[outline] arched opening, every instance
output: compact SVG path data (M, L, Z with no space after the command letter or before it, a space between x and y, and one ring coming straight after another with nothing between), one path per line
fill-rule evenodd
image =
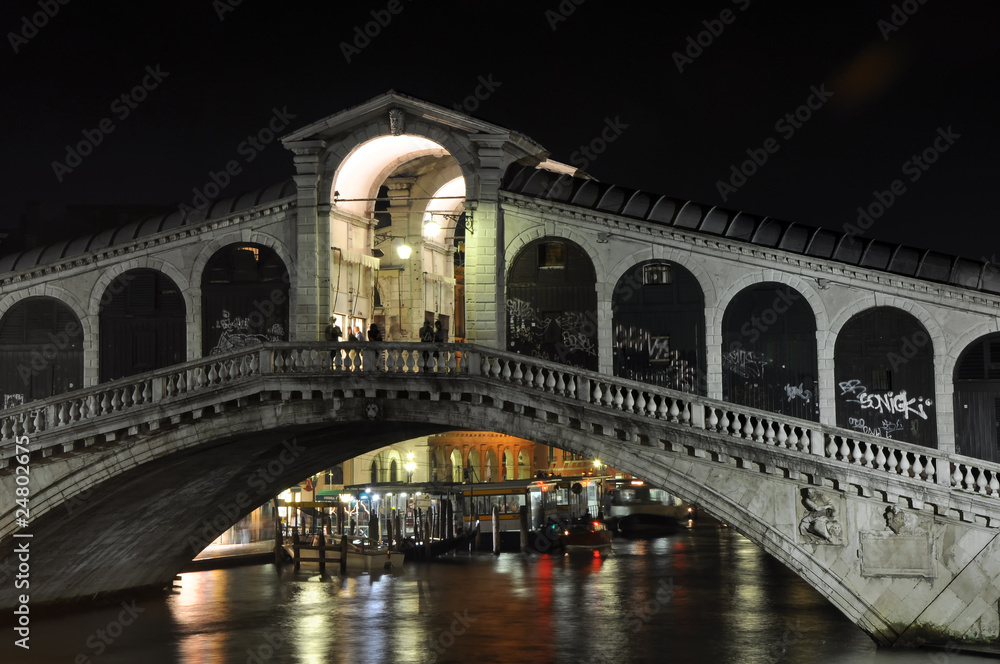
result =
M370 467L370 482L374 484L375 483L379 482L379 477L380 475L379 470L379 466L377 460L372 460Z
M959 356L954 372L955 428L956 453L1000 463L1000 333L993 333L980 338L968 345ZM913 354L917 348L916 344L911 342L911 348L904 349L904 353Z
M463 482L464 468L463 460L458 449L454 449L451 453L450 458L452 472L451 474L452 482L459 483Z
M518 452L518 458L517 479L528 479L530 476L530 467L527 456L523 450Z
M499 468L497 468L497 457L495 451L492 449L488 449L485 455L484 468L484 482L493 482L503 478L498 477Z
M23 299L10 307L0 320L0 393L3 407L14 407L22 403L63 393L81 387L83 382L83 331L78 317L67 305L53 297L39 296Z
M202 277L203 355L208 355L245 347L266 341L288 341L288 308L289 276L285 265L273 249L255 243L229 244L212 255L206 265Z
M809 420L819 420L815 315L803 296L798 291L784 284L769 282L748 287L737 294L727 306L723 319L723 398L731 402Z
M100 378L102 382L149 371L186 361L185 304L179 288L172 279L160 272L150 269L134 269L119 275L107 287L102 295L100 306Z
M382 330L385 341L405 341L414 339L426 316L440 320L451 335L456 308L455 264L456 220L464 211L466 181L460 165L441 144L423 137L404 133L377 137L355 147L340 163L331 182L330 238L332 247L330 312L342 327L375 324ZM404 245L412 251L406 259L397 253ZM405 125L405 115L397 118ZM425 224L432 220L437 226Z
M613 347L615 375L680 390L706 394L705 370L705 341L704 294L695 277L683 266L669 261L649 261L636 265L624 273L616 285L613 296Z
M501 467L501 479L506 480L511 479L514 469L513 456L510 449L505 449L503 455L503 463Z
M910 313L891 307L875 307L856 314L844 326L838 335L835 346L835 365L837 425L872 435L933 447L937 445L934 398L933 346L924 326Z
M513 260L507 278L506 308L508 349L518 353L592 370L598 369L596 274L590 257L576 243L560 238L541 238L526 245Z
M390 463L389 476L389 482L398 482L398 473L397 462L394 458Z
M467 465L468 469L468 481L476 483L483 481L480 456L478 450L473 449L469 452Z

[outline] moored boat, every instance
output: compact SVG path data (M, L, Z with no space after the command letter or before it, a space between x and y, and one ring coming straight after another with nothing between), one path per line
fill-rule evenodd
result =
M566 553L603 551L611 548L612 542L612 534L602 522L591 518L583 518L575 520L566 526L563 532L559 537L559 541Z
M694 509L672 498L659 489L652 489L639 481L632 481L627 485L614 490L607 521L611 528L626 537L635 538L661 537L673 534L679 530L681 521L690 518Z

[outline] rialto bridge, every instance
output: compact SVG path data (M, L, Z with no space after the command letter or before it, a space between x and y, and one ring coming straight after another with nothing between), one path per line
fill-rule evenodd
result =
M562 163L522 134L391 92L286 135L294 179L266 190L152 216L109 231L0 258L0 465L0 559L9 564L18 530L17 467L30 466L33 602L50 603L165 585L193 554L188 543L208 512L220 511L234 522L269 495L247 496L248 479L262 469L273 492L322 468L411 435L469 427L535 439L601 459L703 505L791 567L882 644L928 640L991 641L999 635L1000 565L992 554L1000 518L997 448L1000 347L996 318L1000 278L991 265L602 184ZM345 330L379 327L387 341L380 346L347 342L343 359L322 340L330 316ZM447 336L429 368L417 344L419 327L440 320ZM0 607L15 605L13 585L0 584Z

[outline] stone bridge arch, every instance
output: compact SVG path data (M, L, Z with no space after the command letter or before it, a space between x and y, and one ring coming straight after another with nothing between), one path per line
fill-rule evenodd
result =
M22 419L28 438L37 437L31 476L43 477L32 497L33 605L164 587L195 553L252 509L290 485L340 461L402 440L448 430L488 431L545 442L629 472L694 503L733 526L802 577L881 644L912 643L914 639L988 641L1000 634L998 528L1000 524L1000 467L981 464L972 471L966 459L952 460L917 446L872 439L848 439L844 432L806 421L783 421L779 416L472 345L462 345L463 371L430 372L396 364L388 371L377 371L372 350L368 367L330 368L329 351L286 343L263 346L254 357L233 353L161 372L168 382L152 384L153 402L145 402L150 379L141 379L142 395L127 391L135 410L113 406L98 391L83 397L91 417L77 425L38 430ZM892 566L893 545L925 541L929 558L914 557L910 570ZM0 562L13 556L15 524L12 507L0 516ZM0 491L13 491L10 450L3 450L6 470L0 471ZM14 605L12 585L0 584L0 608ZM967 586L981 593L973 603L957 599ZM180 393L182 375L198 387ZM119 381L99 386L103 391L124 389ZM45 412L73 416L53 403ZM9 437L9 419L0 421L4 437ZM97 408L111 408L107 416L97 416Z

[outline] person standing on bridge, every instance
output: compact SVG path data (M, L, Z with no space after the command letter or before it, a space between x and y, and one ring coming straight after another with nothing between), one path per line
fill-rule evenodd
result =
M343 335L343 333L334 316L330 316L328 325L325 332L325 337L328 342L338 343Z
M434 341L435 333L430 321L426 319L423 326L420 330L419 334L421 342L430 343ZM423 363L426 371L428 367L429 354L428 351L423 351L422 354Z

